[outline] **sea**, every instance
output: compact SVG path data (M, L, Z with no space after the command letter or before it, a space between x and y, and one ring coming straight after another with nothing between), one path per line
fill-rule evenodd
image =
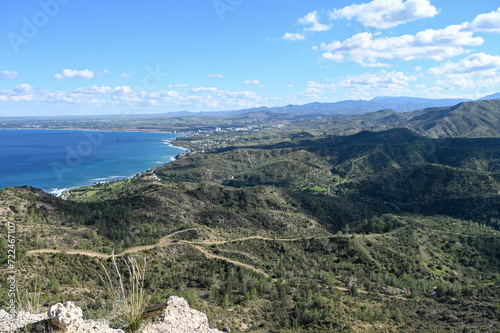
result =
M0 188L11 186L22 186L26 185L38 188L48 193L59 195L67 189L120 179L129 178L142 171L173 161L178 154L186 152L184 148L173 146L169 140L182 136L181 134L138 132L62 130L13 129L0 129Z

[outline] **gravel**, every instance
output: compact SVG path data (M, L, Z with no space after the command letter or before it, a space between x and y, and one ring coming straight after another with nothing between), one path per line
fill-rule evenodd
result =
M48 319L47 314L33 314L26 312L20 312L16 315L12 315L4 310L0 310L0 332L15 332L21 329L28 328L30 324L32 329L36 329L38 324L39 331L43 333L43 327L47 325L42 322Z

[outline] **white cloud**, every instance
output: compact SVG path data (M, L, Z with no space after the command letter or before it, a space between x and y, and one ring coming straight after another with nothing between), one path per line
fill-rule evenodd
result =
M11 71L5 70L1 72L0 73L0 79L13 79L18 76L18 73L15 71Z
M115 75L122 77L124 79L128 79L132 77L134 75L129 73L123 72L122 73L118 73Z
M485 14L478 15L468 27L474 31L493 32L500 33L500 8L498 8L497 11L493 11L489 13Z
M300 25L310 26L303 29L303 32L296 33L292 33L288 32L280 38L284 40L294 41L298 41L305 40L307 36L303 33L309 31L316 32L327 31L332 28L333 24L327 25L319 22L320 18L317 12L318 11L314 11L309 13L305 16L301 18L299 18L297 23Z
M319 23L320 18L317 12L318 11L316 11L308 13L305 17L298 19L298 23L302 25L311 25L311 27L304 29L307 31L312 31L316 32L327 31L331 29L333 25L328 25Z
M187 87L187 84L169 84L168 87L171 88Z
M208 74L208 77L215 78L224 78L224 75L220 74Z
M258 80L245 80L244 83L247 84L260 84L260 81Z
M335 53L327 52L323 54L323 58L327 60L330 60L338 62L343 62L345 61L345 57L343 53L339 52Z
M315 100L319 100L321 99L321 95L328 91L336 90L337 86L335 83L330 83L326 84L313 81L308 81L307 84L307 88L304 92L297 94L295 94L299 97L306 98L310 98Z
M306 90L296 94L292 94L292 98L306 98L309 100L326 100L332 91L336 91L336 94L340 94L344 90L349 98L360 98L365 99L380 96L399 96L413 93L409 87L410 82L417 81L417 77L405 74L399 71L394 71L388 72L381 70L380 72L374 73L365 73L360 75L350 76L341 79L329 80L325 83L312 81L308 81Z
M344 18L350 20L354 18L365 26L374 27L380 29L388 29L409 22L425 18L433 17L439 13L439 10L432 6L428 0L408 0L404 2L401 0L376 0L361 5L355 4L339 9L334 10L329 12L329 16L331 20Z
M196 108L200 108L204 109L209 108L220 110L229 109L245 108L265 105L270 101L277 100L272 98L263 98L254 92L248 91L237 91L237 92L217 90L216 92L185 97L186 96L180 96L183 100L183 105L191 105Z
M14 89L0 90L0 101L5 102L30 102L38 100L38 92L35 88L28 84L21 84L14 87Z
M478 92L473 93L457 94L457 90L450 90L446 88L437 86L433 86L419 92L418 95L419 96L435 99L443 98L458 99L477 99L484 96L486 93Z
M321 43L321 50L326 51L323 55L323 59L333 60L339 62L345 60L345 57L348 53L351 61L370 66L377 63L379 59L402 61L408 61L416 59L430 59L439 61L447 58L457 56L466 52L463 46L475 46L483 44L484 40L480 37L474 37L473 32L463 29L464 25L452 25L440 30L429 29L419 32L415 35L404 35L396 37L374 37L371 33L365 32L357 34L344 41L335 41L329 44Z
M378 73L369 73L348 77L342 80L338 84L338 88L348 88L347 92L349 97L366 99L378 96L399 96L413 93L408 87L410 82L418 80L415 76L408 76L401 72L394 71L390 72L382 71Z
M392 65L383 63L377 62L365 62L360 64L364 67L375 68L388 67L392 67L390 66Z
M492 88L500 84L500 56L494 56L483 53L477 53L469 56L456 63L449 62L439 67L432 67L428 72L439 77L437 84L441 86L444 86L449 89L461 89L483 87L488 87Z
M223 91L213 87L201 87L193 89L188 92L160 90L147 92L134 90L128 86L109 87L105 85L85 87L70 91L62 91L40 90L34 88L27 84L19 85L14 89L0 90L0 103L38 103L33 105L39 106L40 104L55 105L58 109L65 108L71 113L76 103L80 108L91 107L101 108L99 113L134 113L146 108L163 111L170 107L175 109L184 108L195 110L205 110L210 109L219 110L245 108L265 105L280 99L274 98L264 98L251 91Z
M97 77L101 78L102 77L110 73L109 72L107 69L104 69L104 70L97 72Z
M30 91L34 89L35 88L28 84L19 84L21 85L17 85L14 89L14 91L20 93L24 93Z
M292 41L298 41L303 40L306 38L304 34L300 33L289 33L287 32L282 38L282 39Z
M53 78L59 80L67 78L76 78L87 79L91 79L94 77L94 73L88 69L80 71L68 69L64 69L61 74L57 74L53 75Z
M37 98L33 95L14 95L16 96L11 96L11 100L13 101L20 102L26 102L33 101Z
M133 90L128 86L120 86L122 87L118 86L120 87L115 87L115 92L126 94L132 94L133 92Z
M418 79L414 76L408 76L401 72L392 71L392 72L381 71L380 73L367 73L355 76L350 76L343 80L338 83L338 87L352 87L369 86L375 88L393 88L403 86L408 86L410 81L415 81Z
M213 93L218 91L219 90L215 87L197 87L199 88L195 88L191 89L191 92L194 93Z
M113 92L113 88L106 86L103 85L99 86L94 85L94 86L89 87L79 88L75 90L76 93L87 94L107 94Z
M481 75L487 72L497 71L500 70L500 56L494 56L483 53L476 53L478 54L473 54L463 59L457 63L453 63L449 62L439 67L434 67L429 69L429 73L439 75L445 74L450 75L457 75L468 74Z
M140 101L138 94L134 94L133 90L127 86L112 87L104 86L94 86L79 88L73 91L62 91L38 90L28 84L21 84L12 89L4 90L0 90L0 100L5 101L23 102L56 103L87 104L112 103L123 102Z

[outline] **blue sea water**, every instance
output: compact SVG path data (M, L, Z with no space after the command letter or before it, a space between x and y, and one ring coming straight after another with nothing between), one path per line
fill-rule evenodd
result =
M39 188L49 193L60 194L62 190L122 178L128 178L139 172L173 161L175 156L186 151L182 148L172 146L167 140L182 136L177 134L160 133L60 130L19 130L1 129L0 134L0 187L28 185Z

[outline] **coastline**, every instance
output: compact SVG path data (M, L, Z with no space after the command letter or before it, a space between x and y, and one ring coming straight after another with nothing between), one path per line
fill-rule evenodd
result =
M43 191L49 194L51 194L57 197L60 197L65 200L70 195L71 190L75 190L74 189L92 186L96 183L92 184L89 184L85 185L66 188L59 190L57 189L51 192L49 192L42 190ZM157 168L155 167L145 170L141 170L135 173L134 175L130 176L111 176L106 178L102 178L103 180L106 179L111 178L122 179L131 179L135 177L138 173L142 173L142 172L151 170ZM171 163L177 160L176 156L168 156L171 157L171 161L169 161L163 164L159 165L158 166L158 167L166 164ZM171 145L171 147L185 150L185 152L189 152L189 149L183 147ZM107 183L110 181L106 181L102 183ZM67 197L63 197L66 193ZM92 179L95 180L99 180L97 179Z
M43 191L47 193L61 198L65 200L70 196L70 192L75 189L92 186L95 184L87 184L89 185L75 186L77 187L66 188L61 190L57 190L57 188L55 191L49 192L42 190ZM148 171L153 170L157 167L155 167L148 169L139 171L133 175L129 177L125 177L127 176L116 178L118 179L127 180L132 179L137 176L137 173L147 172ZM171 156L172 160L158 166L158 167L166 164L171 163L177 160L176 156ZM180 149L184 149L188 154L189 150L189 149L177 146L171 146ZM108 181L107 181L103 183L108 183ZM112 177L107 177L110 178Z
M38 128L32 127L34 128L0 128L0 130L30 130L65 131L77 131L100 132L111 132L140 133L147 133L170 134L174 134L183 136L187 136L190 134L181 132L177 133L168 132L162 131L144 130L140 130L124 129L126 130L118 129L105 129L107 130L100 129L96 129L74 128Z
M66 193L74 189L78 188L91 186L98 182L106 183L116 179L131 179L141 172L153 169L162 165L173 162L179 154L188 153L189 149L184 147L178 146L171 143L178 137L184 137L190 134L185 133L177 133L153 131L143 130L145 131L121 130L94 130L77 128L79 129L59 129L37 128L21 128L17 129L13 128L0 128L0 131L4 130L9 131L17 131L21 130L32 131L71 131L111 133L137 133L164 134L176 135L176 138L160 139L159 141L171 148L182 151L180 152L176 152L175 155L170 155L166 154L160 158L168 158L168 161L155 162L158 164L147 169L142 168L126 173L122 176L115 175L103 176L96 175L90 180L85 181L81 184L59 188L59 187L47 185L48 186L43 186L27 182L27 184L17 185L6 184L1 188L23 186L31 186L40 189L46 193L58 197L62 197Z

